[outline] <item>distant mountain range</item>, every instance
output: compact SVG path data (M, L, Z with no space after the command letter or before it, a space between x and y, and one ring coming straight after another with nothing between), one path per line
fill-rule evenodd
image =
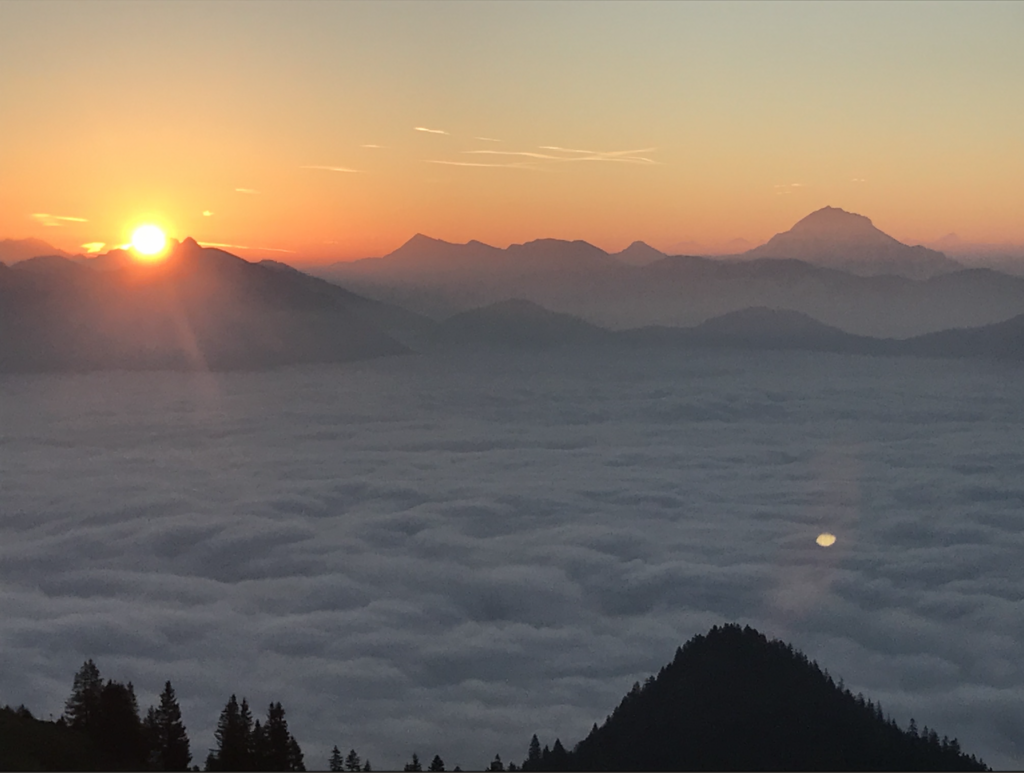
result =
M118 249L92 258L43 255L0 268L0 371L96 369L100 368L251 369L306 362L335 362L444 347L532 348L624 344L634 347L782 349L880 355L1024 358L1024 280L983 269L962 270L922 280L893 276L860 276L791 259L720 261L688 256L657 257L651 247L638 242L614 256L582 241L540 240L502 250L476 242L456 246L420 235L389 256L342 265L359 294L276 261L248 262L221 250L203 248L191 239L176 243L167 261L143 266ZM838 218L858 234L871 227L838 210L821 215L828 223ZM407 300L413 308L429 306L441 323L401 306Z
M532 348L536 349L626 345L632 348L655 347L679 350L695 349L789 350L868 355L945 357L975 357L1024 360L1024 314L1004 322L971 329L954 329L907 339L882 339L850 334L822 323L800 312L754 307L725 314L692 327L651 326L619 331L608 330L569 315L553 312L528 301L511 300L453 315L433 329L429 344L445 347Z
M813 213L763 246L729 259L663 255L641 241L614 255L581 241L538 240L500 250L476 241L458 245L418 235L386 257L307 268L310 272L365 295L438 319L509 298L525 299L603 327L623 329L653 325L692 326L716 316L757 305L799 311L846 332L873 337L906 337L956 327L974 327L1008 319L1024 312L1024 280L987 269L965 269L938 252L904 245L875 228L868 219L833 207Z
M190 239L176 245L165 262L143 266L130 261L121 268L101 272L60 256L43 256L0 268L0 371L92 370L97 369L254 369L306 362L336 362L401 353L409 351L386 332L412 326L421 318L279 265L252 264L221 250L204 249Z

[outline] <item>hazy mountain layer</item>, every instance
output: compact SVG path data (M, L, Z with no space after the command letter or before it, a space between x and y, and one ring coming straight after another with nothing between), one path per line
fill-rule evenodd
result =
M101 273L60 257L37 258L0 270L0 370L185 369L251 369L303 362L334 362L400 353L407 350L381 329L409 322L415 316L390 308L311 277L252 264L222 251L202 248L187 239L162 264L134 264Z
M672 349L713 348L734 348L754 350L792 350L871 355L1024 359L1024 314L1003 322L977 328L949 330L905 340L881 339L850 334L838 328L826 325L801 312L754 307L716 317L693 327L651 326L622 331L613 331L593 325L570 315L554 312L525 300L509 300L455 315L437 326L426 340L428 344L459 347L475 346L530 348L602 346L658 347Z
M465 310L519 297L603 327L623 329L652 325L691 326L725 313L760 306L799 311L846 332L875 337L907 337L954 327L973 327L1001 321L1024 312L1024 280L987 269L959 270L922 279L893 275L862 276L796 259L719 260L685 256L656 257L654 249L636 243L615 257L583 242L540 240L502 250L475 242L458 246L419 235L388 256L309 269L317 274L371 297L440 319ZM826 233L835 252L820 252L815 260L830 261L843 249L852 249L875 268L924 265L957 268L940 254L905 246L874 228L866 218L835 210L809 216L775 245L822 244Z
M773 236L767 243L746 252L742 257L755 258L791 258L867 276L888 274L923 279L961 269L961 265L939 252L920 246L908 246L877 229L867 217L832 207L826 207L812 213L796 223L790 230Z

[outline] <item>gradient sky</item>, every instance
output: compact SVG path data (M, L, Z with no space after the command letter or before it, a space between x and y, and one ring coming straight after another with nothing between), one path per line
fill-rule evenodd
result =
M500 246L542 237L583 239L613 251L638 238L663 249L687 239L711 246L739 237L760 242L827 204L868 215L884 231L913 244L954 232L968 241L1024 243L1024 3L500 3L16 2L0 0L0 238L38 237L75 252L88 243L120 244L137 222L156 221L176 237L230 245L241 255L321 260L386 254L418 231L454 242L475 239Z

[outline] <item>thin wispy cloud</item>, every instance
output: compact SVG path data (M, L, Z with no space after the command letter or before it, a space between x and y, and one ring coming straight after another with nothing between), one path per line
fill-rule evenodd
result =
M375 144L364 144L359 147L370 149L383 149L387 146L383 146Z
M203 247L228 248L249 250L268 251L294 254L295 251L291 250L258 246L251 246L235 244L219 243L200 241L199 244Z
M236 188L235 191L240 193L247 194L259 194L261 192L253 189L245 188Z
M482 141L493 142L501 142L502 140L494 138L486 137L475 137L474 139Z
M89 254L94 254L98 253L106 246L104 242L91 242L80 245Z
M863 178L853 178L852 177L851 182L855 182L862 183L867 181Z
M549 150L574 155L567 157L559 158L560 161L600 161L643 164L660 164L653 159L639 155L656 151L654 147L641 149L613 151L597 151L573 148L566 148L558 146L539 146L543 150Z
M321 165L305 165L299 168L305 169L322 170L343 173L361 173L362 170L357 170L345 167Z
M60 227L70 223L80 223L89 222L86 218L67 216L62 216L45 213L33 213L30 217L44 226L49 227Z
M775 190L776 195L788 194L792 193L794 189L806 187L804 183L790 183L786 184L777 184L773 186Z
M527 163L509 163L505 164L491 163L466 162L426 159L425 163L454 166L467 167L502 168L511 168L537 170L537 167Z
M415 131L423 132L433 134L445 135L449 135L449 132L442 130L423 127L414 127Z
M462 152L469 154L501 155L506 156L522 156L546 160L558 160L558 157L549 155L525 151L508 151L486 150L470 150Z

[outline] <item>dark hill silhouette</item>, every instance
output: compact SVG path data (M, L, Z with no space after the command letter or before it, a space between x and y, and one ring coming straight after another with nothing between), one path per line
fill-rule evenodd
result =
M532 302L519 299L512 299L454 315L438 325L433 337L434 342L446 344L515 347L544 347L587 344L609 339L609 332L571 316L550 311Z
M899 349L903 353L935 357L984 357L1001 359L1024 360L1024 315L1019 315L1009 320L977 328L946 330L899 342Z
M61 771L102 769L101 761L92 742L85 734L72 729L64 724L37 719L25 708L0 707L0 770L42 770Z
M752 628L727 625L695 637L678 649L672 662L642 685L636 684L601 727L597 727L570 752L562 755L535 753L522 767L528 770L987 770L983 762L962 753L956 740L940 739L934 731L902 730L873 703L846 690L801 653L781 641L770 640Z
M175 245L167 259L157 264L134 263L113 271L93 271L61 259L16 264L0 277L0 370L185 369L252 369L307 362L335 362L401 353L407 350L382 330L381 320L390 316L413 317L312 277L291 274L251 263L221 250L204 249L190 239Z
M788 350L867 355L918 356L941 358L992 358L1024 360L1024 314L1000 323L973 328L948 330L909 339L882 339L851 334L797 311L754 307L727 313L690 327L649 326L615 332L586 322L574 316L551 311L530 301L513 299L459 313L437 325L422 341L427 346L540 348L626 345L630 347L772 350Z
M964 268L940 252L920 246L908 246L879 230L867 217L832 207L825 207L810 214L796 223L790 230L773 236L768 242L743 254L744 258L792 258L861 275L891 274L923 279Z

